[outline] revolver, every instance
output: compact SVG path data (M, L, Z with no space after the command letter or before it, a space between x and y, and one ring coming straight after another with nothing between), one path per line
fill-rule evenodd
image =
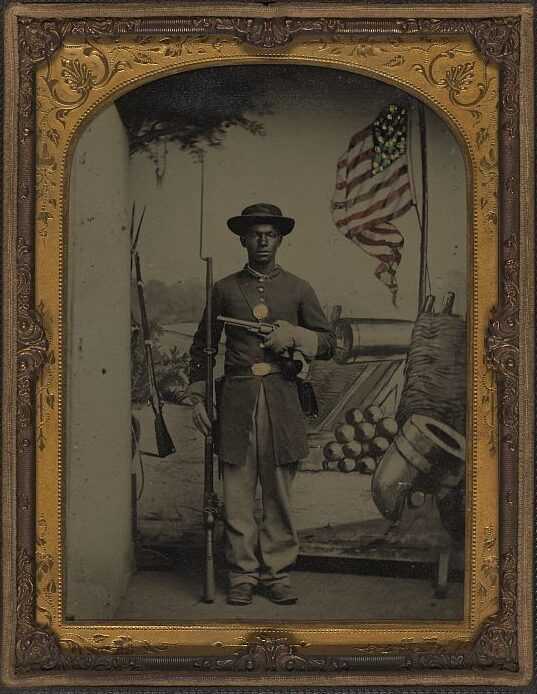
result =
M263 339L277 328L277 324L250 321L233 318L221 315L217 315L217 321L223 322L225 326L230 326L246 330L254 334ZM302 362L298 359L294 359L294 349L287 349L288 356L280 356L280 364L284 377L289 380L295 380L302 367Z
M221 315L217 315L217 320L227 325L244 329L262 338L269 335L270 333L274 331L277 325L268 323L250 321L237 319Z

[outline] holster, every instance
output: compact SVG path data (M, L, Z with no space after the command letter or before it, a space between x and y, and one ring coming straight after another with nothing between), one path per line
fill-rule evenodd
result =
M307 417L317 417L319 413L317 401L312 383L301 378L296 378L297 390L299 399L303 413Z

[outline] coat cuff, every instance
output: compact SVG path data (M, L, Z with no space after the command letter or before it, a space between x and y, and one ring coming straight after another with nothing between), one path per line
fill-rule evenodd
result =
M306 359L311 360L315 358L318 352L319 340L318 336L316 332L299 326L296 326L295 339L296 348L303 354Z

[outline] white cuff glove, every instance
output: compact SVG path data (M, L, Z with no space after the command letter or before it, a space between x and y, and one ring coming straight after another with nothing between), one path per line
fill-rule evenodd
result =
M287 321L281 320L275 322L276 328L264 341L264 347L271 349L278 355L288 349L296 349L302 353L306 359L312 360L316 355L318 350L318 337L316 332L302 327L293 325Z
M318 350L318 336L316 332L296 325L295 330L295 341L296 347L303 355L307 360L311 360L316 357Z

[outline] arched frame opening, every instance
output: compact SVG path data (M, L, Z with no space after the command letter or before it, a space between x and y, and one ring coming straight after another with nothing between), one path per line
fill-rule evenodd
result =
M42 380L57 397L55 407L40 411L42 446L37 453L37 517L46 519L46 532L41 538L53 560L52 571L61 589L52 596L43 582L38 585L40 605L47 605L50 624L64 639L85 640L93 627L62 624L62 481L64 469L62 438L65 364L63 360L64 290L69 268L64 266L64 247L68 240L68 197L70 162L77 140L92 118L113 100L142 84L180 72L224 65L293 63L353 72L394 85L422 101L446 121L463 149L466 164L468 223L468 303L470 320L468 402L468 474L469 518L466 540L467 563L465 620L460 623L383 626L318 624L293 628L296 633L315 645L338 643L384 643L403 636L418 641L431 637L442 641L470 638L481 623L496 610L497 590L486 577L489 564L497 560L497 543L492 547L483 540L498 528L498 469L492 405L483 405L491 391L490 380L484 361L484 335L491 307L497 302L498 250L497 176L494 164L497 157L498 80L497 67L485 63L469 37L446 38L425 48L414 38L398 43L345 39L332 46L323 40L297 41L285 50L255 50L233 40L212 41L200 37L182 38L175 51L158 36L149 37L141 46L127 38L119 44L103 40L90 45L73 41L63 46L47 64L38 68L38 171L36 237L37 279L37 303L43 302L50 319L51 348L57 358L47 365ZM197 627L180 625L165 629L156 626L142 638L153 643L196 646L245 635L244 627L234 624ZM129 626L98 625L110 638L130 631Z

